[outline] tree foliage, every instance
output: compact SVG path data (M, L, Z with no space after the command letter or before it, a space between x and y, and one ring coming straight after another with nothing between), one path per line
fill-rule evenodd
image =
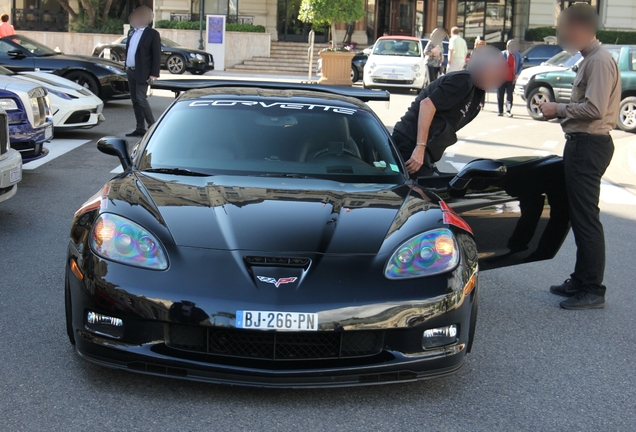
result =
M335 24L341 22L354 22L363 18L365 14L365 10L363 0L302 0L298 16L301 21L309 23L318 24L328 23L331 25L332 37L334 39L335 31ZM335 48L335 40L333 45Z
M72 21L71 28L79 32L96 32L113 33L111 32L121 33L123 22L117 18L112 17L113 6L121 6L125 0L78 0L74 9L69 0L58 0L60 5L69 15L70 20ZM113 14L117 15L116 10Z

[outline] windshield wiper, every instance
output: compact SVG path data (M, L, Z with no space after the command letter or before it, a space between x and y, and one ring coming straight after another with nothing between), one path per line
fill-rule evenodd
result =
M212 176L209 174L188 170L190 169L179 168L175 167L176 168L150 168L142 170L142 172L146 172L166 174L176 175L191 176L201 176L199 177L208 176Z
M259 175L262 177L278 177L297 178L307 179L314 178L310 176L293 173L267 173Z

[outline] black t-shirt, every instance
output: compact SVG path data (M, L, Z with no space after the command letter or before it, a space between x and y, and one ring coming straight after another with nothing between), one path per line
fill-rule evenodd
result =
M445 149L456 142L456 132L475 118L483 106L485 91L475 87L471 80L470 73L466 71L459 71L449 73L440 77L422 90L400 121L395 125L394 130L400 133L415 146L417 138L418 122L420 104L422 100L429 98L435 107L436 111L429 132L427 143L427 150L434 162L441 158Z

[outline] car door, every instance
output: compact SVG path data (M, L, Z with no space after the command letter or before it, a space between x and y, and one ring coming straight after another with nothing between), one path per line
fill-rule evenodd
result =
M34 58L32 54L20 47L10 43L4 40L0 40L0 65L5 67L15 72L30 71L34 71Z
M554 258L570 229L562 158L555 156L540 157L522 157L497 160L480 159L470 162L456 175L451 174L417 179L418 185L435 193L469 225L474 235L478 250L480 269L489 269Z

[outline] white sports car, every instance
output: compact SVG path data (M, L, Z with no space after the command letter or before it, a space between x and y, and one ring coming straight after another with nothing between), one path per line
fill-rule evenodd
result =
M106 120L102 114L103 106L103 101L89 90L74 82L54 74L42 72L23 72L16 74L0 65L0 75L7 75L17 79L28 81L47 89L52 108L54 127L67 129L78 128L91 128Z

